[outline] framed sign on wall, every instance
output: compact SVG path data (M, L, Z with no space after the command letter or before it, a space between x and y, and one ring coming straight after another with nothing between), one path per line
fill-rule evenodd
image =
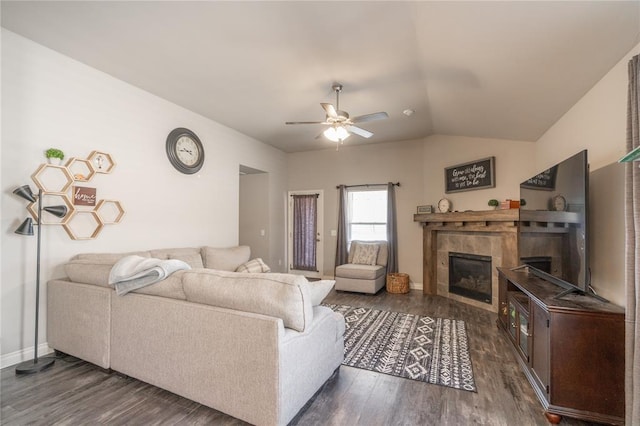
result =
M448 193L466 191L480 189L491 188L495 187L495 156L486 158L445 168L445 192Z

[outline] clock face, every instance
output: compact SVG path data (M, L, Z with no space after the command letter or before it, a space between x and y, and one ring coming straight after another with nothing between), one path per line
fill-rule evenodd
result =
M200 170L204 161L204 151L202 143L196 135L190 130L183 128L176 128L168 135L166 143L166 150L168 158L172 165L179 171L186 174L194 174Z
M438 210L443 213L446 212L450 211L451 205L450 201L448 199L444 198L438 202Z
M177 141L176 146L176 154L178 158L184 165L189 166L193 166L198 160L200 156L200 151L198 146L195 141L188 136L185 135L180 137Z
M566 200L563 196L559 195L558 195L553 198L553 207L555 211L564 211L567 209L567 205Z

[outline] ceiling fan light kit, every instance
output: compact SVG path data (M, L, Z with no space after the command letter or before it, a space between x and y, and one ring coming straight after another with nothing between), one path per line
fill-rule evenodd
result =
M336 126L334 127L330 127L325 130L323 134L326 138L333 142L342 142L351 135L343 126Z
M332 142L342 142L352 134L365 138L373 137L373 133L354 125L356 123L374 121L388 118L387 112L379 112L351 118L347 112L339 109L339 94L342 90L343 86L338 83L333 83L332 88L336 95L336 102L335 106L329 103L320 103L326 114L325 121L308 122L286 122L287 125L308 124L319 124L330 126L320 134Z

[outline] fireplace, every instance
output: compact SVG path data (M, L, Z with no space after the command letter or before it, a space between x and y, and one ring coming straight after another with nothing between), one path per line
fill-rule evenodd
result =
M492 257L466 253L449 252L449 293L455 294L492 305Z
M529 257L522 257L521 260L522 263L536 268L537 269L550 274L551 272L552 258L548 256L533 256Z

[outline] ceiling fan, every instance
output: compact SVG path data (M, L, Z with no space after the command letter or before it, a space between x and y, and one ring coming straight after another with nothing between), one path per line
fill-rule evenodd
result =
M339 95L343 87L340 83L333 83L332 88L336 94L336 102L335 106L329 103L321 103L322 108L325 110L326 116L325 121L286 122L287 125L308 124L319 124L328 125L329 127L317 136L316 139L323 135L328 139L334 142L342 142L352 134L367 138L373 137L373 133L354 125L354 124L379 120L388 118L387 112L378 112L350 118L348 113L339 109Z

